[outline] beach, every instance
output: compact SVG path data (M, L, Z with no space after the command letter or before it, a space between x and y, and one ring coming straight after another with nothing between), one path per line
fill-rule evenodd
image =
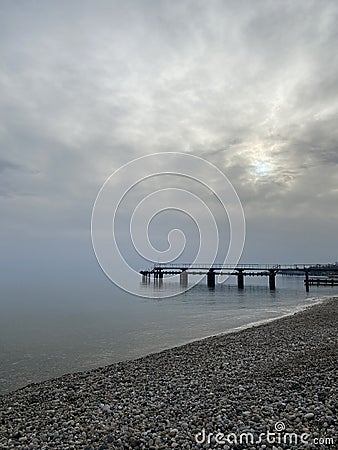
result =
M66 375L40 383L30 385L0 397L0 449L80 449L93 450L116 449L186 449L213 448L236 449L315 449L338 448L337 426L337 327L338 298L331 298L295 314L271 322L232 333L207 338L131 361L122 362L85 372Z

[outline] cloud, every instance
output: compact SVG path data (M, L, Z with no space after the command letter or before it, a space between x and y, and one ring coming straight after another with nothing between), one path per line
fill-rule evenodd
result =
M23 169L21 165L12 162L4 159L0 159L0 174L1 174L7 171L22 171Z
M0 66L1 105L0 149L1 203L6 212L8 231L12 222L20 222L25 229L38 230L41 217L51 217L50 229L61 235L72 230L87 230L92 205L99 187L110 173L133 158L157 151L180 151L202 156L223 170L238 190L249 222L263 224L273 220L276 234L289 220L315 230L323 216L338 219L332 204L337 201L338 105L338 62L336 57L338 13L338 3L328 0L320 2L259 1L251 4L239 1L126 2L46 1L1 4L0 48L2 55ZM332 238L330 232L323 240ZM27 212L35 210L33 217Z

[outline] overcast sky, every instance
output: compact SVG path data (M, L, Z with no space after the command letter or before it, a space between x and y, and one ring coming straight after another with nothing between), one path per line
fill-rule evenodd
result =
M223 171L236 189L243 205L247 224L247 234L243 260L251 262L326 262L338 260L337 235L338 207L338 4L336 0L309 1L172 1L89 1L1 0L0 5L0 186L2 258L12 268L23 261L42 264L69 260L79 262L92 255L90 239L90 220L93 203L102 184L113 171L134 158L155 152L178 151L203 157Z

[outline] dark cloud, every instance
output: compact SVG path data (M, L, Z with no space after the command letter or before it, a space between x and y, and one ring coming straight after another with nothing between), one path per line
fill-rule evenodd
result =
M7 171L22 171L23 169L23 167L19 164L14 163L10 161L4 159L0 159L0 174Z

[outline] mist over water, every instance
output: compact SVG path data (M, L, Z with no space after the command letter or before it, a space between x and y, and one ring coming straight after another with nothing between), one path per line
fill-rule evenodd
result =
M307 295L303 285L303 277L287 277L277 276L277 290L273 292L268 289L266 277L245 279L245 290L238 290L235 278L211 290L203 282L183 294L173 297L158 299L135 297L117 288L101 275L89 281L64 277L62 284L56 280L33 282L29 276L18 281L4 283L0 304L1 309L0 324L0 394L28 384L70 372L79 371L138 357L193 340L292 312L303 306L314 302L316 298L328 295L337 295L337 287L312 287ZM173 287L164 279L163 290L169 290ZM140 289L155 289L153 284L147 286L140 285Z

